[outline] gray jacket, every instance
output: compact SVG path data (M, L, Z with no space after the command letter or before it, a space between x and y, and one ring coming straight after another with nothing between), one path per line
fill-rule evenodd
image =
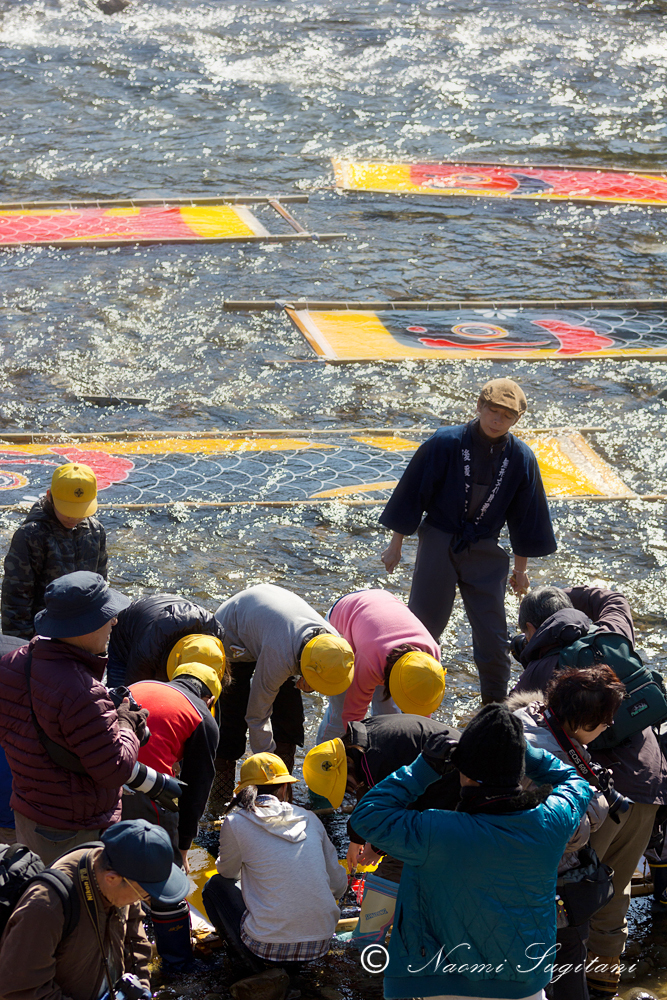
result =
M215 611L215 619L225 628L224 648L232 669L235 662L252 662L256 664L253 674L246 714L250 746L253 754L265 751L273 752L275 748L270 718L274 701L282 684L292 676L300 677L300 656L303 645L315 634L325 631L338 636L337 630L299 596L283 588L270 584L260 584L238 593L227 600Z
M523 696L510 696L508 706L522 723L526 740L535 748L546 750L567 764L571 763L553 735L544 722L541 713L543 706L530 695ZM580 865L576 852L587 844L591 833L596 831L606 819L608 812L607 800L601 792L595 791L577 830L568 843L558 867L558 874ZM589 762L591 757L587 750L577 741L573 741L575 747L583 759ZM535 788L535 784L529 779L524 779L524 788ZM523 702L523 707L515 708L518 702Z

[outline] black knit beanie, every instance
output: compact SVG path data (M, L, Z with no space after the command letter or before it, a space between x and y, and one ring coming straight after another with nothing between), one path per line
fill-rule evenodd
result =
M499 787L516 787L524 776L526 744L522 724L504 705L495 703L484 706L464 730L457 745L451 755L451 761L458 770L467 777L484 785Z

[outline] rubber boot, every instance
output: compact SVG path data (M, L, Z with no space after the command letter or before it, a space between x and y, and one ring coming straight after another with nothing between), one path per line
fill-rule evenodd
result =
M233 798L236 781L236 761L216 757L215 764L215 773L207 804L207 813L218 818L227 804Z
M181 972L186 971L194 965L194 956L191 944L190 913L188 905L185 901L171 910L150 910L155 936L156 947L162 961L162 968L164 972Z
M280 742L276 741L276 755L282 759L290 774L292 774L294 766L296 748L295 744L284 742ZM286 801L293 802L292 784L287 784L287 790Z
M653 896L652 913L667 913L667 865L661 864L657 865L649 864L653 882Z
M612 998L616 996L620 980L620 956L599 956L589 950L587 956L586 976L591 1000L598 1000L598 998Z

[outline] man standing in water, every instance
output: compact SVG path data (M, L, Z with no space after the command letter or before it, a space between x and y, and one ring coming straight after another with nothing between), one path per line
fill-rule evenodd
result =
M415 453L379 520L394 533L381 559L391 574L400 560L403 537L419 530L419 543L408 606L438 641L451 615L457 584L472 628L474 661L477 666L483 704L505 698L511 669L504 599L509 567L508 552L497 542L500 531L507 523L514 556L514 569L510 582L516 594L528 592L527 559L552 554L557 547L537 460L529 447L508 432L528 408L526 398L518 383L504 377L484 384L477 403L477 417L467 424L440 428Z

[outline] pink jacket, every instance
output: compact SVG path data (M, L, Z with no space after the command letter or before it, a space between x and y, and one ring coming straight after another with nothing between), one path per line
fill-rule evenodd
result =
M102 829L121 818L121 787L130 777L139 749L138 741L132 730L119 728L116 710L101 682L107 658L89 654L65 642L36 637L32 641L31 689L34 713L48 737L78 755L89 774L83 775L64 770L52 761L40 743L30 714L24 666L30 647L24 646L0 658L0 742L4 748L13 778L12 808L33 821L60 829Z
M415 644L440 662L440 649L427 629L401 599L384 590L368 589L350 594L340 599L334 606L329 617L330 622L351 645L355 656L354 679L346 694L342 719L345 725L352 721L361 721L366 717L375 688L383 685L387 656L393 649L405 643Z

